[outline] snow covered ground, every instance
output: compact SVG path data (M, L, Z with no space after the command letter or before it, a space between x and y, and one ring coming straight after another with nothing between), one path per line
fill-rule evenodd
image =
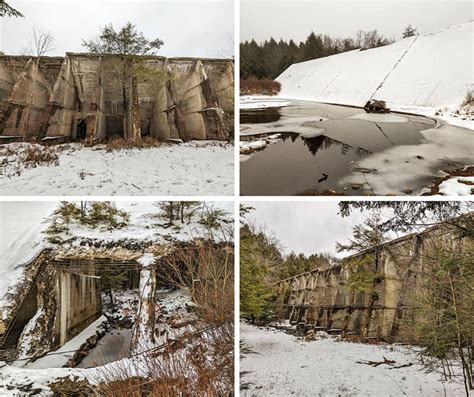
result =
M458 115L454 113L463 102L468 92L474 90L474 83L472 69L472 44L474 40L474 21L427 34L403 39L387 46L365 50L356 50L292 65L276 79L281 85L280 100L289 99L300 99L321 102L350 105L362 107L370 99L385 100L390 109L394 110L438 117L452 124L474 129L473 115Z
M280 331L255 327L241 322L240 333L243 346L241 365L241 396L283 396L294 395L298 396L343 397L396 397L400 396L447 397L463 396L464 391L462 383L441 382L439 373L424 373L422 369L416 362L416 353L411 349L395 345L375 345L341 342L332 337L306 342ZM393 366L385 365L373 366L357 363L357 361L381 361L385 359L397 361ZM412 366L401 368L394 367L414 362Z
M123 195L128 196L163 195L233 195L233 178L234 146L228 143L213 141L193 141L177 145L165 145L150 148L109 150L100 145L90 148L75 144L53 146L58 158L57 164L43 165L32 168L21 169L18 165L18 159L7 152L21 152L31 144L13 143L0 147L0 195L67 195L71 196L84 195Z

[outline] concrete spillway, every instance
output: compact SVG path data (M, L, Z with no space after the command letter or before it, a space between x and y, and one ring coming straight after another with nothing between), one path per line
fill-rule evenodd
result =
M391 109L408 111L414 108L439 108L446 107L456 109L463 101L468 91L474 90L474 68L472 50L474 43L474 21L431 33L404 39L387 46L365 50L357 50L295 64L292 65L276 79L282 86L280 97L357 106L362 106L370 99L385 100Z

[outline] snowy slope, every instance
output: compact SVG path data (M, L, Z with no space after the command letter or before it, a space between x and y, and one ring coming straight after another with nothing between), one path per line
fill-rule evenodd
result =
M23 270L25 265L35 258L45 245L42 232L48 225L43 222L53 210L57 203L55 202L2 202L0 208L0 308L4 306L6 302L3 300L10 284L21 281Z
M385 100L391 109L400 110L414 110L418 108L436 108L447 107L455 110L462 102L468 90L474 88L472 47L474 43L474 21L428 34L401 40L391 45L362 51L357 50L292 65L276 79L282 86L280 97L291 99L300 99L339 104L362 106L370 99Z

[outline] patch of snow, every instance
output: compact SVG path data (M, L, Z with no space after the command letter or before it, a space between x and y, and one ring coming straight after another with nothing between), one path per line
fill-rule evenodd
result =
M448 196L468 196L472 195L472 191L474 188L474 177L466 177L454 176L446 180L441 183L438 188L440 194Z
M355 172L348 176L343 178L341 182L351 184L368 183L376 195L396 194L403 196L408 189L418 194L420 181L426 182L432 179L434 174L447 163L455 163L466 164L472 162L472 153L474 153L474 141L472 131L466 129L448 125L443 125L438 128L432 128L420 131L424 138L424 142L414 145L398 145L370 155L353 164L354 169L369 169L374 171L362 174Z
M244 151L249 151L253 149L260 149L265 147L269 144L264 140L257 140L253 141L244 141L240 142L240 148L241 152Z
M47 245L43 238L42 231L48 226L45 222L46 219L57 205L57 202L1 202L0 207L0 301L1 318L5 318L5 309L10 303L6 296L10 285L20 283L23 279L23 273L25 266L31 262L42 250Z
M137 260L138 263L145 267L149 267L151 265L155 262L155 258L154 254L150 253L145 253L143 256L138 259Z
M267 134L291 132L300 134L303 136L307 135L313 137L321 135L325 132L325 129L320 127L318 123L326 121L326 118L315 116L309 116L295 114L290 116L282 116L279 120L275 122L254 124L250 124L251 128L249 130L245 130L241 135L252 135Z
M90 337L96 334L99 329L107 320L105 316L102 316L92 323L80 333L57 350L49 353L49 354L33 362L25 361L17 361L12 365L19 367L24 367L30 369L62 368L75 353L86 341Z
M240 103L239 107L243 110L256 109L275 108L279 108L289 106L290 102L279 98L268 96L240 96Z
M395 397L408 396L453 397L463 395L463 385L460 379L456 382L442 382L440 373L425 373L417 361L417 353L412 349L395 345L373 345L335 341L334 337L320 338L315 341L307 342L282 332L270 329L265 329L241 323L240 333L243 344L243 357L241 361L241 396L286 396L290 395L330 397L335 396L360 396L371 397L388 396ZM376 367L356 362L365 360L383 361L385 357L390 360L395 360L397 365L413 363L410 367L396 368L381 365Z
M18 357L19 359L23 359L27 357L31 346L31 339L32 335L31 334L38 320L44 313L43 307L39 307L35 314L26 325L23 330L17 345Z
M151 148L108 150L99 145L91 148L82 146L78 144L53 146L59 158L58 165L47 165L24 169L20 175L6 175L0 171L0 194L5 196L10 195L40 195L99 196L161 195L233 195L233 169L234 149L233 145L216 141L197 142L193 141L178 145L165 145ZM0 154L0 164L8 158Z
M402 123L407 122L410 120L407 118L399 115L389 114L367 113L358 113L358 114L349 117L353 119L365 120L373 122L398 123Z
M0 395L3 397L14 397L30 395L25 392L19 392L20 389L26 385L30 385L31 389L38 389L42 392L38 395L48 396L54 395L53 394L47 384L54 381L59 378L68 377L71 379L76 376L82 379L86 378L85 377L80 369L60 368L50 368L38 370L36 369L31 369L19 368L0 362Z

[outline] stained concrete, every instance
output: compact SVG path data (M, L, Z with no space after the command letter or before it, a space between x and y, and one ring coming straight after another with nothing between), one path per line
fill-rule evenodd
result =
M412 335L405 330L401 331L403 321L407 319L416 321L411 292L416 291L425 270L423 258L432 248L441 245L462 251L472 250L473 237L461 237L455 228L444 225L431 228L419 234L412 234L384 244L378 248L380 253L379 270L374 294L375 298L371 300L371 294L354 290L348 287L348 281L355 264L368 255L374 255L372 250L345 258L340 265L327 269L317 269L280 281L278 285L283 304L280 311L281 318L299 326L304 329L331 330L335 333L347 335L353 334L361 335L368 321L369 325L366 337L410 342ZM364 269L373 271L372 266L365 265Z
M22 56L0 56L0 136L29 140L52 139L69 140L88 139L90 143L120 137L129 140L145 136L185 140L198 139L209 139L226 140L229 135L229 123L233 111L234 67L232 59L167 58L155 56L138 57L131 59L113 55L99 55L67 53L65 57L43 57L39 59Z

